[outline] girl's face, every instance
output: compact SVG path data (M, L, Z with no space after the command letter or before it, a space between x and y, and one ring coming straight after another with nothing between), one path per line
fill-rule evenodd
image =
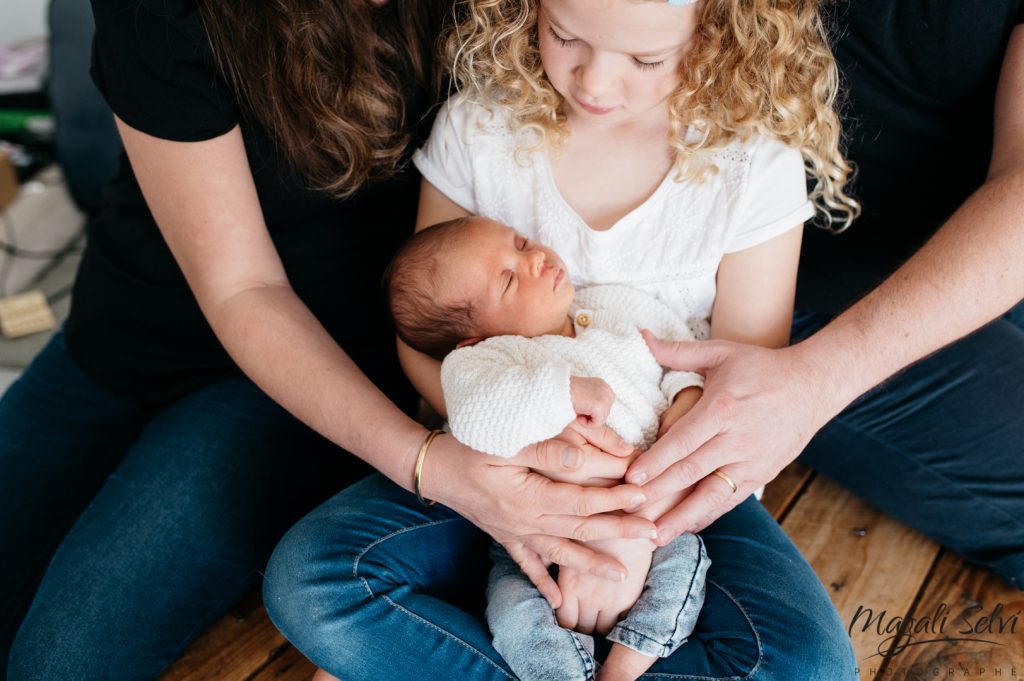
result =
M626 0L541 0L538 25L540 54L547 77L567 103L567 116L589 122L613 124L636 120L649 115L667 115L667 98L679 84L679 69L696 29L696 5L674 6L666 2Z

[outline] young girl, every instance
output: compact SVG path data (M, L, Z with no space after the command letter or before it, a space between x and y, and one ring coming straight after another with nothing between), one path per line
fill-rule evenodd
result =
M625 284L652 293L688 321L697 338L716 337L776 346L788 343L802 223L816 212L806 192L805 166L816 182L811 196L827 218L846 224L857 206L842 190L849 169L838 151L839 124L832 106L837 78L814 3L714 1L700 3L615 0L596 9L588 0L541 0L537 3L475 0L448 45L460 94L440 110L430 141L413 157L424 178L418 226L464 214L479 214L516 226L523 234L561 252L576 284ZM558 577L564 604L557 617L563 625L591 632L603 604L574 596L598 591L589 582L603 581L562 569ZM403 362L421 392L443 409L437 398L436 366L405 347ZM616 654L608 662L628 664L630 678L645 670L640 660ZM620 678L619 669L608 667L604 676ZM614 554L627 565L628 555Z
M832 107L838 79L815 2L806 0L701 0L697 5L651 0L584 0L469 0L448 46L460 95L441 108L429 143L413 159L424 176L417 227L475 213L518 227L524 236L559 251L576 285L622 284L653 294L686 321L698 338L725 338L778 347L788 342L802 224L819 208L826 224L847 225L858 206L842 192L849 170L838 151L839 124ZM510 678L466 600L486 571L474 558L481 544L444 509L418 507L371 480L330 502L295 529L278 550L276 587L267 596L272 615L289 616L285 633L316 662L343 678ZM760 506L748 499L702 535L713 562L705 606L689 643L652 667L653 672L711 677L849 679L856 674L847 636L812 570ZM563 566L559 573L558 623L585 633L596 631L608 583ZM401 346L403 365L421 394L444 414L439 362ZM458 475L444 457L421 456L424 495L445 502L447 481ZM601 678L636 678L644 669L628 659L620 666L607 661ZM410 559L414 544L445 552L421 565ZM712 476L724 495L736 491L727 468ZM317 613L312 623L300 620L303 610ZM530 578L551 593L535 569ZM815 182L808 198L805 168ZM514 272L502 286L518 287ZM270 604L287 596L289 607Z

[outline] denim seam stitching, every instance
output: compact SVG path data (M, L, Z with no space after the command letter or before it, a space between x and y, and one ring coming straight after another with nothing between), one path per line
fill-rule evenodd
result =
M462 518L448 518L441 520L437 520L402 528L377 539L369 544L361 551L357 555L353 561L353 577L361 581L371 599L377 597L366 579L358 574L359 562L371 549L388 540L404 533L433 526L458 521ZM504 670L483 653L460 638L416 614L396 602L386 595L379 596L393 607L403 612L408 616L417 620L456 642L482 659L506 677L512 679Z
M719 584L711 580L707 580L723 592L734 604L741 613L748 624L754 636L758 653L758 657L754 666L748 674L744 678L748 679L753 677L760 667L763 661L763 657L764 653L761 639L756 627L748 614L735 597L727 590Z
M685 675L666 673L656 673L648 672L639 677L643 679L665 678L670 679L689 679L695 681L742 681L746 679L751 679L761 666L763 659L763 649L760 637L752 621L746 611L729 591L713 580L709 579L706 581L717 588L735 605L746 621L754 637L758 652L758 657L754 666L746 676L713 677Z
M698 539L700 551L698 551L698 560L693 570L686 594L682 600L673 620L674 626L667 643L654 638L621 623L617 624L615 628L624 631L629 632L637 636L660 646L665 654L658 657L667 657L690 637L676 642L676 636L680 627L679 620L691 598L696 577L699 572L705 553L703 539L698 535L693 535ZM628 621L628 617L622 621Z
M410 617L433 629L456 642L460 645L479 657L507 678L515 679L507 673L487 656L477 649L455 635L420 616L399 604L386 595L380 597L387 602L393 607L403 612Z
M1004 516L1013 523L1024 529L1024 524L1012 515L1001 508L991 503L987 498L976 495L970 488L955 482L934 468L926 466L915 458L907 455L904 448L895 445L877 436L870 430L855 425L849 421L849 417L843 417L839 415L833 419L856 431L877 444L897 453L915 467L939 478L951 486L967 494L975 501L991 509L1000 515Z
M358 574L359 564L361 560L369 551L385 541L407 532L456 521L461 520L461 518L447 518L449 519L438 520L407 527L401 528L375 540L369 544L361 551L356 556L353 561L352 577L361 581L371 599L376 597L367 580Z
M643 633L629 627L620 625L616 625L615 629L632 634L637 637L653 643L662 648L663 652L671 645L662 642ZM658 655L658 657L664 657L664 655Z
M592 681L595 677L596 665L596 661L593 656L588 653L579 633L573 630L567 630L573 642L580 660L583 665L585 678Z
M698 562L693 571L686 595L681 604L675 619L673 631L668 645L672 645L679 630L680 625L679 621L682 614L686 609L686 605L690 600L693 591L693 587L703 561L706 551L704 545L703 540L699 535L695 535L698 540ZM681 643L677 642L673 649L677 648Z

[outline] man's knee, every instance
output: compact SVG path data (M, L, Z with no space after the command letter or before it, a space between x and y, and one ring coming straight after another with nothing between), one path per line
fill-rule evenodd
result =
M827 679L831 681L855 681L860 677L855 656L849 637L840 626L822 626L819 622L808 621L807 626L799 630L791 630L777 650L769 650L765 657L766 668L760 673L753 673L749 679L769 679L781 681L815 681ZM781 661L781 669L772 670L770 660Z
M1024 591L1024 552L1018 551L1017 553L993 566L993 570L1010 586L1015 589Z

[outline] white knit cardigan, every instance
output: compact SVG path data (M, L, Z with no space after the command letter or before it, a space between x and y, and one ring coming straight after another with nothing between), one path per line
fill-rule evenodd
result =
M456 439L479 451L510 458L526 446L558 435L576 416L570 397L570 376L595 377L605 380L617 395L606 424L633 445L644 449L655 439L660 417L679 391L689 386L703 386L703 377L691 372L665 371L657 363L639 331L644 327L665 340L696 340L686 322L653 296L629 287L608 284L578 290L570 311L574 319L576 338L554 335L536 337L498 336L452 352L443 360L441 376L450 427Z

